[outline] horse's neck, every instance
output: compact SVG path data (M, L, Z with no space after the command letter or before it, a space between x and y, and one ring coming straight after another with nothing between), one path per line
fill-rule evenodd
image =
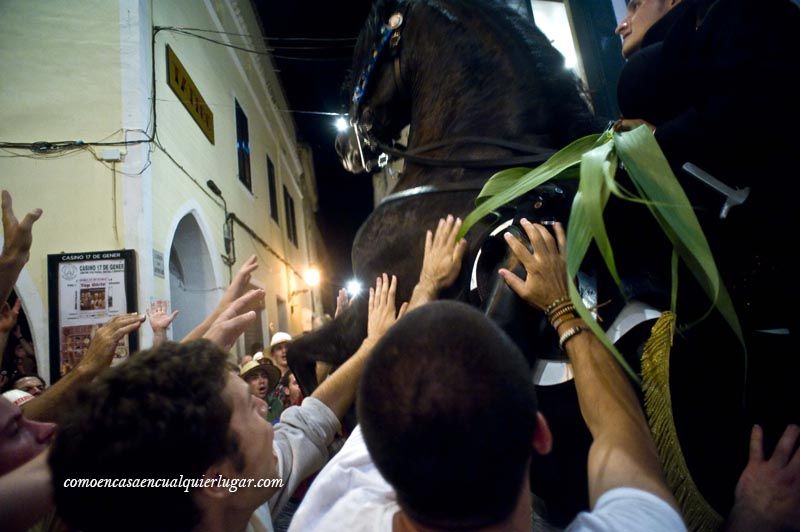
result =
M534 146L541 144L541 136L525 131L516 124L509 123L512 113L502 108L493 113L480 108L485 102L476 101L455 109L447 109L448 101L446 97L438 101L436 110L421 108L413 112L408 142L408 150L413 150L435 143L473 137L487 139L483 142L455 143L424 151L423 156L444 160L504 159L519 154L505 148L491 144L492 139L512 140L519 143ZM415 163L407 160L403 174L395 190L402 190L424 185L434 185L444 183L485 181L499 169L474 169L459 167L433 167ZM445 117L459 112L466 116L456 120L436 120L432 117ZM473 116L480 113L485 116L471 119L469 115ZM487 114L494 115L497 119L485 118Z

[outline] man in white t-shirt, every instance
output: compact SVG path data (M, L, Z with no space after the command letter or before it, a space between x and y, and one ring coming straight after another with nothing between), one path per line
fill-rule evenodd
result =
M524 357L505 334L476 309L454 302L437 302L409 313L394 326L375 347L359 388L358 411L361 424L337 456L321 472L296 513L290 531L345 530L354 531L531 530L532 518L529 472L532 453L548 454L553 442L546 420L537 410L536 395ZM572 363L582 414L594 438L588 457L589 494L592 512L580 514L567 530L644 531L686 530L674 500L665 483L648 425L626 376L604 347L569 307L564 255L565 243L563 228L557 224L555 240L545 227L522 222L535 254L509 234L505 239L528 272L525 281L505 269L499 272L511 288L532 305L543 310L555 302L553 324Z

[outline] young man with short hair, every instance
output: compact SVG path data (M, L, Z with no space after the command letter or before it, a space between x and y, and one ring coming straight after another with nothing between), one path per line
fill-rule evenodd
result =
M528 478L532 453L548 454L553 443L546 420L537 410L535 390L523 355L508 337L480 312L459 302L438 302L409 313L378 343L365 370L358 397L360 426L317 478L295 516L291 531L429 531L438 530L527 531L532 529L532 504ZM620 367L581 320L563 311L555 327L573 367L581 410L594 440L588 456L589 493L592 512L579 514L568 530L659 531L686 530L674 500L664 480L654 443L632 388ZM527 272L525 281L507 270L499 271L511 288L532 305L543 310L557 300L568 306L565 259L565 236L560 224L556 225L557 242L545 227L521 221L535 254L509 234L505 238Z
M301 481L322 466L327 458L327 447L340 427L339 420L352 404L361 371L374 343L395 321L394 295L396 283L385 275L375 291L383 296L370 305L369 332L360 349L298 407L287 408L275 429L264 418L266 403L252 394L246 382L228 369L226 352L204 339L178 344L168 342L138 354L126 363L108 371L84 389L63 420L50 455L55 500L60 514L70 525L85 532L104 530L223 531L272 530L271 514L276 515ZM96 489L70 486L73 480L82 478L109 479L117 483L130 481L188 483L188 487L141 487ZM228 346L249 323L242 322L217 344Z

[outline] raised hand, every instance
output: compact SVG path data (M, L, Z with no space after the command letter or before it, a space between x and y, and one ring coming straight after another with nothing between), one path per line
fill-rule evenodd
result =
M75 369L81 368L94 375L110 366L116 347L123 337L138 329L145 320L145 316L134 313L114 317L97 330L88 347L87 351Z
M462 225L462 219L448 215L447 219L440 219L435 235L430 229L426 232L425 249L422 269L420 275L420 282L436 292L451 285L455 280L459 272L464 254L467 248L467 242L463 239L456 241L455 237Z
M175 319L179 312L177 309L170 314L167 313L167 301L161 300L157 300L151 304L147 311L147 316L151 327L154 333L161 331L165 331Z
M396 276L393 275L390 282L387 274L383 272L382 276L377 278L375 288L370 288L369 292L368 311L368 330L367 339L372 342L377 342L388 330L406 311L408 304L404 302L398 313L396 311L395 300L397 280Z
M342 288L338 292L336 302L336 308L334 318L336 317L347 308L348 308L350 301L346 290Z
M255 289L246 293L234 301L217 317L203 337L215 343L224 350L229 350L240 336L256 319L255 311L249 309L260 304L264 297L264 289Z
M252 273L258 266L257 257L253 255L244 262L232 280L230 286L226 289L217 308L227 308L236 300L240 298L247 290Z
M11 195L7 190L2 190L2 219L4 235L3 249L0 255L0 301L6 301L14 284L22 268L28 260L32 243L32 227L35 221L41 217L43 211L37 208L27 214L20 223L13 212Z
M513 253L526 269L527 275L524 281L508 269L500 269L498 273L502 276L511 289L523 299L536 308L543 309L558 299L568 296L566 269L566 239L563 227L559 222L555 224L555 239L544 226L522 219L521 224L527 235L533 248L533 252L529 251L526 246L510 233L505 233L504 237Z
M456 241L455 237L462 224L461 219L448 215L447 219L440 219L436 232L427 231L426 235L423 262L419 280L413 291L408 308L413 309L437 298L440 290L449 286L454 282L459 272L463 258L467 248L467 242L463 239Z
M154 347L166 341L167 337L166 331L180 311L176 310L169 314L167 312L167 301L161 300L157 300L151 304L147 311L148 320L153 332L153 345Z
M757 425L752 428L749 461L738 481L735 493L735 502L728 521L728 531L750 530L769 531L787 530L800 528L800 450L797 445L800 428L796 425L788 425L769 460L764 458L762 429Z
M208 316L182 339L181 342L186 342L206 336L210 328L217 320L224 311L230 307L233 303L244 295L249 285L252 272L259 266L254 254L243 264L232 280L231 284L225 291L219 303L212 313Z

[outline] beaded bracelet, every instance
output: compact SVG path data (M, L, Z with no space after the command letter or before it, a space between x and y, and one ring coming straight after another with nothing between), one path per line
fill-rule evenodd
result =
M558 298L549 304L544 311L547 316L558 306L562 304L570 301L569 294Z
M566 342L575 336L581 333L590 329L588 327L579 325L571 328L566 331L560 336L559 341L559 347L563 352Z
M567 301L558 305L551 309L547 312L545 314L549 317L557 313L562 309L566 307L574 307L573 303L571 301Z

